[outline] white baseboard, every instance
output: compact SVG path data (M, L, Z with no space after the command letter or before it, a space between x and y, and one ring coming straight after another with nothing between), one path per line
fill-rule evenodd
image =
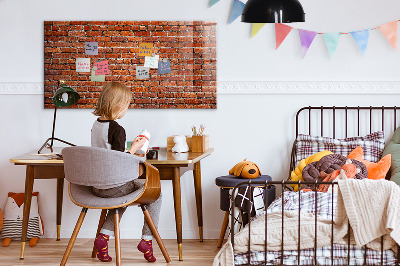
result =
M400 81L315 81L261 81L257 82L251 81L219 81L217 87L217 94L222 95L251 94L400 94ZM21 94L30 95L43 94L43 83L39 82L35 83L0 83L0 94L6 95Z

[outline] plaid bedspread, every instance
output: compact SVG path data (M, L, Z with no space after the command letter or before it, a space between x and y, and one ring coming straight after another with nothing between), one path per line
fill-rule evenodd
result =
M393 250L385 250L382 258L380 251L373 250L363 247L358 247L354 245L350 245L350 255L349 257L348 245L333 244L333 249L329 246L316 249L316 265L396 265L396 258ZM317 198L314 192L294 192L290 191L284 193L283 197L277 198L269 207L266 214L275 212L282 211L282 202L284 210L297 210L300 208L300 212L306 212L315 214L327 219L332 219L332 208L335 215L336 201L336 194L317 192ZM281 259L282 255L280 251L254 252L250 252L250 265L279 265L283 262L283 265L297 265L300 258L300 265L314 265L315 254L313 249L305 249L300 251L299 257L297 250L283 251L283 259ZM235 254L235 265L249 265L248 260L248 253L243 253L239 254ZM265 215L265 213L253 217L256 219L261 215ZM267 258L266 264L265 263L265 254ZM333 251L333 262L332 259L332 249Z

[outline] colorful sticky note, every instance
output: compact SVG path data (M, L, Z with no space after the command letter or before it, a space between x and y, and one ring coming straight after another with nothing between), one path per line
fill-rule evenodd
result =
M140 43L139 46L139 56L151 56L153 52L153 43Z
M213 6L215 4L221 0L210 0L209 7Z
M160 75L163 74L171 73L171 67L170 60L162 60L158 61L158 72Z
M136 66L136 79L149 79L150 77L149 73L149 69L148 67L140 66Z
M76 71L79 72L90 72L90 58L76 58Z
M97 69L97 68L98 67L94 66L91 71L91 81L105 82L105 75L96 75L95 73Z
M159 56L160 55L155 55L157 56L151 57L146 56L145 59L144 67L154 68L158 68Z
M108 61L106 60L102 60L104 61L96 62L94 64L97 68L96 72L94 73L97 75L102 75L109 74Z
M88 55L98 55L98 42L85 42L85 53Z

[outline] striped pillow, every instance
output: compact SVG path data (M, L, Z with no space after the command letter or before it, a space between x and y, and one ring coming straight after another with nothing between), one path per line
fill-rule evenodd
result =
M299 134L296 140L295 149L295 160L296 166L303 159L320 151L327 150L337 154L340 154L347 157L350 152L358 146L361 146L364 152L364 159L371 162L377 162L380 160L384 147L384 135L383 131L378 131L362 137L354 137L342 139L335 139L327 137L314 136Z

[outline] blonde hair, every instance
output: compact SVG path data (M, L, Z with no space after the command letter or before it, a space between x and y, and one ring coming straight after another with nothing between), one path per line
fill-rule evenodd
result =
M120 83L116 82L111 82L104 84L103 88L100 94L97 104L93 113L93 115L106 117L108 119L113 120L117 119L119 114L122 110L130 101L132 97L132 94L130 89L124 85Z

